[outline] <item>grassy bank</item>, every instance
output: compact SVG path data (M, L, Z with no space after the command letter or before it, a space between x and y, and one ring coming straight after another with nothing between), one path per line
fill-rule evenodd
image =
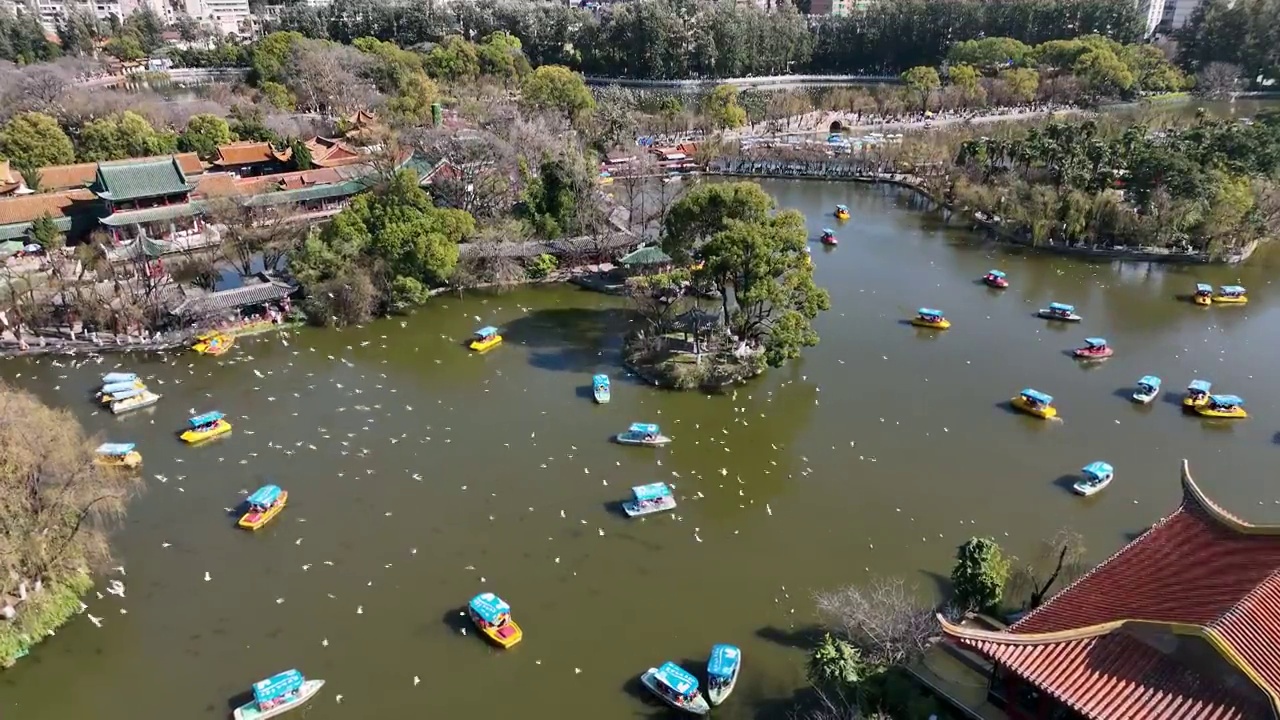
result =
M87 574L75 575L63 583L47 584L37 593L30 593L27 600L17 607L17 617L13 621L0 623L0 667L9 667L26 654L30 647L41 641L79 612L81 603L80 598L92 588L94 582Z

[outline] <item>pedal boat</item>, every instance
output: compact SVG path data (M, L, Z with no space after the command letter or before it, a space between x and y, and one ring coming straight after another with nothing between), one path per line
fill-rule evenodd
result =
M659 447L671 442L671 438L661 434L658 425L647 423L632 423L628 430L615 436L615 441L620 444L629 445L639 445Z
M116 400L132 396L131 391L142 390L146 388L145 384L141 381L136 379L132 381L120 382L103 385L98 393L98 398L101 403L105 405L109 405Z
M611 398L611 384L608 376L603 374L598 374L593 376L592 387L594 401L598 404L608 404Z
M475 332L472 339L469 344L471 350L479 352L484 352L500 344L503 340L502 336L499 334L497 328L491 326L487 326Z
M670 487L664 482L656 482L632 488L632 499L622 502L622 508L628 517L637 517L676 509L677 505Z
M260 488L247 498L246 502L248 506L246 513L239 519L237 526L243 529L256 530L264 526L273 519L283 510L287 503L288 493L275 485L267 485Z
M325 680L306 680L298 670L294 669L276 675L253 684L253 700L233 710L233 720L263 720L278 716L302 705L319 692L325 683Z
M822 231L819 239L822 244L828 246L836 246L839 244L834 232L832 229L827 228Z
M134 470L142 465L142 455L135 450L136 445L132 443L103 443L95 450L95 465L107 467L122 467Z
M1239 286L1221 286L1218 293L1213 299L1214 303L1231 304L1245 304L1248 302L1246 288Z
M479 594L472 598L468 605L468 614L475 625L491 641L504 649L508 649L522 641L522 631L511 617L511 608L507 603L493 593L487 592Z
M113 395L114 400L110 403L109 408L112 413L117 415L151 406L158 402L162 396L144 388L131 390Z
M200 354L215 356L221 355L228 351L234 343L234 337L217 332L212 332L198 336L197 341L192 347L193 350Z
M189 444L193 444L225 434L232 430L231 424L225 420L225 415L217 411L213 411L192 417L188 420L189 428L180 434L180 439Z
M1075 358L1086 360L1096 360L1105 359L1111 357L1114 353L1113 349L1108 346L1105 338L1086 338L1086 346L1074 349L1072 353Z
M741 650L735 646L726 644L715 644L712 649L707 664L707 674L708 682L706 695L711 706L717 706L726 700L733 690L740 672L742 659Z
M1219 419L1242 419L1249 416L1242 406L1244 402L1240 397L1232 395L1210 395L1205 403L1196 407L1195 411L1202 417Z
M1039 309L1038 316L1044 319L1066 322L1080 322L1083 318L1079 315L1075 313L1075 309L1072 305L1054 302L1047 308Z
M698 691L698 681L689 673L679 666L668 661L658 668L649 668L641 677L641 682L645 687L671 707L697 715L706 715L710 710L710 706Z
M1056 408L1052 405L1053 397L1033 389L1024 389L1019 395L1011 399L1010 403L1014 408L1037 417L1044 419L1054 418L1058 414Z
M997 289L1008 289L1009 283L1005 273L999 270L992 269L982 279L985 284L989 287Z
M102 375L102 381L103 385L108 385L127 382L136 382L139 378L137 374L128 372L113 372Z
M1207 403L1212 386L1210 382L1198 379L1193 381L1187 386L1186 394L1183 400L1183 405L1185 409L1195 409Z
M1138 381L1137 386L1131 397L1134 402L1142 404L1148 404L1152 402L1158 394L1161 388L1161 378L1154 376L1144 376Z
M1084 467L1081 472L1083 477L1074 483L1072 488L1075 493L1082 496L1090 496L1099 492L1108 486L1112 480L1114 475L1113 468L1109 463L1097 461Z
M1192 302L1199 306L1211 306L1213 299L1213 288L1210 284L1198 283L1195 292L1192 296Z
M950 328L951 324L943 315L941 311L928 308L919 308L917 317L911 319L909 323L917 327L944 330Z
M850 217L850 213L848 207L842 203L835 206L834 216L837 220L848 220Z

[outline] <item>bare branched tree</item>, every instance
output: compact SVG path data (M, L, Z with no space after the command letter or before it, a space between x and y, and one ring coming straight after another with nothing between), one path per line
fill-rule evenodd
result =
M430 162L447 163L432 181L431 195L437 199L437 204L464 210L481 219L494 218L509 212L516 200L518 175L515 150L509 143L492 133L485 131L469 134L461 134L448 130L423 129L412 132L405 142Z
M902 578L875 578L863 586L850 585L833 591L818 592L813 595L819 616L832 631L841 635L860 650L865 660L873 664L890 666L907 664L921 657L939 631L935 608L920 604L915 587L908 587Z
M245 198L217 198L210 202L205 212L206 221L218 227L222 238L221 250L224 257L236 266L237 270L244 276L252 274L254 266L259 260L265 270L272 271L279 267L282 259L305 239L308 226L300 220L298 207L291 204L261 206L252 204Z
M877 712L868 714L863 712L856 701L828 693L815 688L815 700L802 709L791 712L789 716L794 720L893 720L891 716Z
M1067 528L1059 529L1051 538L1042 540L1036 554L1026 562L1017 559L1013 560L1006 596L1010 598L1027 598L1025 607L1030 610L1040 606L1055 586L1064 587L1080 577L1086 571L1084 539L1080 534Z
M1196 74L1196 86L1199 91L1210 97L1220 97L1228 95L1236 89L1237 84L1243 73L1242 69L1239 65L1223 62L1210 62Z

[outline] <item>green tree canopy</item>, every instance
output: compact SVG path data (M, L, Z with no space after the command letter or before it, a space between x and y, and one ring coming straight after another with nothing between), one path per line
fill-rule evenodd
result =
M703 103L703 112L717 129L729 129L741 127L747 120L747 114L745 110L739 103L740 90L735 86L731 85L720 85L713 89Z
M104 161L176 153L178 136L170 131L156 131L143 116L131 111L125 111L89 122L82 128L80 140L81 150L80 154L83 161Z
M955 603L962 608L987 612L997 609L1010 573L1010 563L994 539L974 537L964 543L957 551L957 561L951 574Z
M927 111L929 100L933 93L941 87L941 80L936 68L925 66L918 66L909 69L902 74L901 78L909 95L916 98L922 111Z
M998 77L1005 85L1015 102L1028 103L1034 101L1038 93L1040 82L1040 75L1036 70L1029 68L1012 68L1000 72Z
M478 57L482 73L506 80L514 80L522 77L532 70L522 50L522 45L519 39L506 31L497 31L485 37L478 47Z
M449 36L430 51L425 60L425 67L432 77L449 82L457 82L475 78L480 74L480 61L475 45L459 36Z
M1073 73L1083 82L1090 93L1097 97L1110 97L1122 95L1131 89L1135 82L1133 74L1127 65L1119 59L1113 51L1103 48L1098 48L1084 53L1077 59L1072 67Z
M220 117L210 114L198 114L191 117L184 132L179 136L178 143L180 149L186 152L196 152L201 159L208 160L217 155L217 147L232 142L233 138L227 121Z
M125 34L111 38L104 49L105 53L123 62L131 62L140 60L146 56L145 52L138 38L132 34Z
M948 83L962 90L966 99L973 99L978 97L982 90L979 83L980 75L975 67L967 64L952 65L948 70Z
M266 82L283 83L290 65L290 59L296 45L306 39L300 32L274 32L262 38L255 43L251 55L251 69L249 80L254 84L260 86Z
M54 118L41 113L25 112L10 118L0 129L0 156L10 160L16 168L37 168L52 165L68 164L74 162L74 150L71 141Z
M521 100L525 105L534 109L558 112L573 120L580 118L595 108L595 102L581 75L563 66L545 65L538 68L525 77L522 85Z
M965 64L975 66L989 72L993 72L1000 68L1023 65L1032 54L1032 50L1028 45L1016 39L1008 37L988 37L983 39L961 41L953 45L947 54L948 61L954 64Z
M757 182L732 182L728 183L705 183L697 185L671 206L663 225L662 250L679 264L689 264L696 249L714 235L726 229L730 221L741 221L751 223L763 222L775 205L773 198L762 190Z

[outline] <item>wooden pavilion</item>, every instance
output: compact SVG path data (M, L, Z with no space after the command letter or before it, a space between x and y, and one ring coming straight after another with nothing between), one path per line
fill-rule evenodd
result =
M944 635L962 648L978 652L993 661L988 697L1016 720L1255 720L1280 718L1280 526L1249 524L1213 503L1193 481L1185 460L1182 466L1182 500L1177 509L1083 577L1002 632L975 630L943 622Z

